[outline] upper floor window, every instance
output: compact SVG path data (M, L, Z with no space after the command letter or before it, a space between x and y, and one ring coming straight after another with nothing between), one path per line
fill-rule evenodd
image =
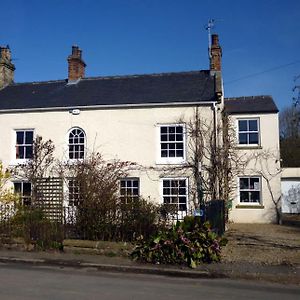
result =
M19 181L21 182L14 182L14 192L20 195L22 205L30 205L31 203L31 192L32 188L31 187L31 183L29 182Z
M158 162L161 163L182 163L185 159L185 129L184 125L177 124L179 125L160 125L159 128L160 150Z
M250 204L252 203L257 204L261 203L261 188L260 177L255 177L251 176L253 177L240 177L239 180L239 193L240 203L246 204Z
M125 203L131 202L138 199L139 195L139 179L137 178L125 178L120 180L120 199Z
M85 155L85 134L83 130L79 128L75 128L71 130L69 134L69 159L83 159Z
M164 204L173 205L177 211L177 217L178 219L182 219L187 215L188 189L187 182L187 178L164 178L162 181L162 192L163 202Z
M239 119L238 122L238 137L239 145L259 145L259 124L258 119Z
M33 155L33 130L16 130L16 159L32 159Z

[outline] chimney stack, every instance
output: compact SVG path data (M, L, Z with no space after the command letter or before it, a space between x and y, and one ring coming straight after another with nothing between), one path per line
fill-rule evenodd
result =
M68 81L71 82L77 81L79 79L83 78L85 75L85 69L86 65L82 59L82 50L78 48L80 47L74 45L73 47L72 45L72 54L68 56Z
M10 49L8 45L5 47L0 47L0 89L1 89L14 82L14 75L15 67L13 63L12 65L11 54Z
M210 56L210 71L221 71L221 64L222 50L219 44L219 39L217 34L212 34L211 38L212 42L211 41Z

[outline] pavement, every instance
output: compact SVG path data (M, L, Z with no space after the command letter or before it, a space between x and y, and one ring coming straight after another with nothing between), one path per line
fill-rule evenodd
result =
M141 274L152 274L164 276L168 276L194 278L221 278L246 279L273 282L287 284L300 285L300 265L283 265L268 265L244 262L232 263L222 263L202 264L195 269L191 269L187 267L178 266L156 265L138 263L126 257L111 257L103 255L81 254L59 252L57 251L42 251L38 252L32 251L23 251L9 250L4 248L0 250L0 268L2 263L20 263L41 266L55 266L61 268L67 268L69 267L81 269L92 269L104 272L119 272Z

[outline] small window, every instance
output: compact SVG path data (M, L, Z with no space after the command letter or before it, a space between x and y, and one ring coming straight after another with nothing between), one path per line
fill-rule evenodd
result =
M125 178L120 180L120 199L121 199L123 203L128 203L138 199L139 197L139 179L137 178Z
M238 122L238 137L239 145L259 145L259 124L258 119L239 119Z
M14 182L14 192L21 196L21 204L23 205L27 205L27 206L31 205L31 198L32 192L31 183L29 182Z
M69 206L78 206L81 200L80 195L80 189L78 181L74 180L75 179L71 179L69 180L68 181L68 194Z
M187 214L187 203L188 193L187 180L186 178L180 179L170 178L172 179L163 179L162 182L162 187L163 203L166 204L170 205L174 205L176 209L178 212L177 218L179 219L183 219Z
M85 134L83 130L79 128L75 128L71 130L69 134L69 159L83 159L85 155L85 138L86 140Z
M159 161L163 163L179 163L185 161L185 131L183 125L159 125L159 134L160 142L159 151L160 149L159 157Z
M33 135L33 130L16 130L16 159L32 159L33 155L33 139L34 133Z
M256 204L260 204L261 202L261 186L260 177L240 177L239 180L239 189L240 203L247 204L255 203Z

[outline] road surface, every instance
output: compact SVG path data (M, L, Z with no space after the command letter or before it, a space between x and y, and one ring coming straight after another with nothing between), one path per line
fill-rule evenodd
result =
M246 300L247 299L264 299L281 300L300 299L300 287L273 284L258 282L240 281L224 279L198 279L174 278L161 276L118 273L107 273L87 268L85 269L61 268L54 266L38 266L23 264L8 264L0 263L0 299L17 300L52 299L50 300L61 299L85 299L132 300L136 299L143 300L160 300L219 299L225 300L230 299Z

